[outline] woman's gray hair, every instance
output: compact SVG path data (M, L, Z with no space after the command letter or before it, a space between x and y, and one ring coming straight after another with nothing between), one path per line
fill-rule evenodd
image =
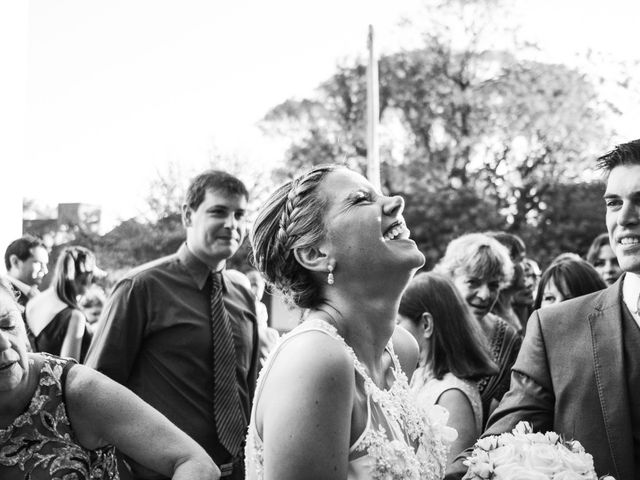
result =
M507 248L498 241L482 233L469 233L461 236L453 240L448 244L445 254L436 266L435 270L453 278L463 273L469 274L482 279L499 278L501 289L509 285L514 272L514 267Z

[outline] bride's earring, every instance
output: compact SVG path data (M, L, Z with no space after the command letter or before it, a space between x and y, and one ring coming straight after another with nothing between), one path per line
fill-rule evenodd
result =
M327 282L329 285L333 285L335 281L334 278L333 271L334 267L332 265L328 265L328 271Z

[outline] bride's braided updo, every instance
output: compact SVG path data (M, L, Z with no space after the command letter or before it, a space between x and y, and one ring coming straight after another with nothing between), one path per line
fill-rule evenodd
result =
M250 234L250 240L253 250L255 266L264 276L269 284L280 290L286 299L301 308L311 308L317 305L320 300L320 291L310 272L299 264L292 253L295 249L313 246L324 239L324 214L327 202L327 198L321 198L317 193L317 188L327 173L343 167L335 165L326 165L316 167L278 188L269 198L259 212Z

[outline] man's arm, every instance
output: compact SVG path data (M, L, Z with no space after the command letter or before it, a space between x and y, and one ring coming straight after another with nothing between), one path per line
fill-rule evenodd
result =
M124 279L117 284L107 302L100 319L97 330L87 354L85 364L103 373L114 380L122 384L126 384L143 340L148 317L146 301L145 297L140 286L131 279Z
M532 314L527 324L527 332L519 354L512 370L510 388L490 418L482 437L509 432L521 421L527 421L531 423L534 431L543 431L553 430L553 421L555 398L553 391L545 344L537 311ZM447 470L446 480L461 479L466 471L466 467L462 462L473 452L471 447L460 454Z

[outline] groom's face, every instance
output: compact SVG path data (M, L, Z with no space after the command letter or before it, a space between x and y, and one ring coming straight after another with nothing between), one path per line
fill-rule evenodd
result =
M606 207L606 222L611 246L618 260L621 269L625 271L640 274L640 165L621 165L612 169L608 177L606 191L604 196Z

